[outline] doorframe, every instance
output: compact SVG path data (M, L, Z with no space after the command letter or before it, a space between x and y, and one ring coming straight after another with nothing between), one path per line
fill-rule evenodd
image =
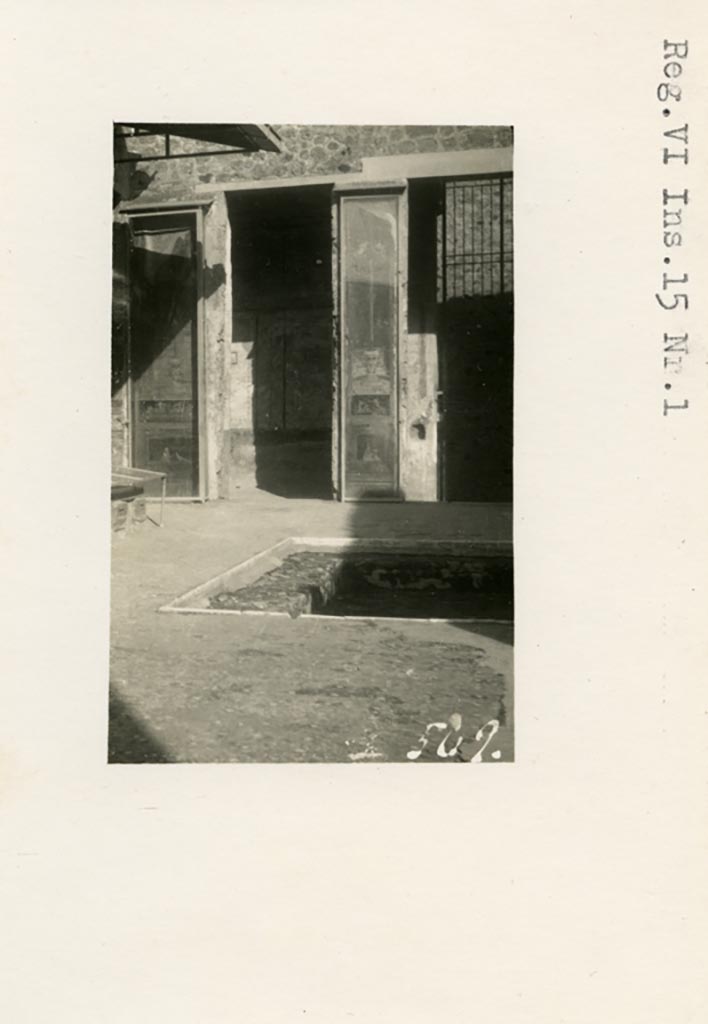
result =
M211 203L198 202L187 204L180 203L168 204L122 206L119 211L128 223L128 245L129 249L127 265L128 295L131 295L130 262L130 248L132 243L133 219L171 217L182 214L194 216L196 277L196 313L195 317L197 369L196 380L198 463L198 491L196 495L166 497L167 502L204 502L208 500L207 481L208 435L207 428L207 409L208 399L206 383L204 268L204 213ZM128 412L128 442L127 449L132 463L134 439L134 417L132 363L132 334L130 328L130 312L129 308L128 327L128 376L126 397Z
M408 210L407 180L382 182L366 181L335 184L332 193L333 219L333 283L334 311L334 330L336 337L336 367L334 371L335 394L333 405L333 441L337 446L337 497L341 502L358 502L362 498L346 498L346 445L344 389L344 324L345 308L342 276L345 252L342 210L344 200L356 198L362 199L385 196L397 199L396 268L395 274L397 289L395 341L393 346L395 415L392 419L395 427L395 467L394 496L368 497L367 502L400 502L401 461L402 401L400 368L403 354L406 350L405 340L407 331Z

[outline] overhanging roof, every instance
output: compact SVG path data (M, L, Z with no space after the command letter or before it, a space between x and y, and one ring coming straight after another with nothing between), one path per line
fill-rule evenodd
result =
M137 137L144 134L174 136L225 146L235 150L254 152L262 150L280 153L281 145L277 134L269 125L186 123L130 123L121 121L120 126L134 130Z

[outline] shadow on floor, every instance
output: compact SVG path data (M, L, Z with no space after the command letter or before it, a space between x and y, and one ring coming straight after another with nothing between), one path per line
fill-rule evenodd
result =
M472 621L463 623L458 621L454 625L459 629L491 639L509 646L513 646L514 640L514 627L513 623L492 623L476 622Z
M331 441L329 435L323 438L315 432L308 434L303 432L300 437L290 436L283 439L276 432L266 433L262 432L255 435L256 480L258 488L283 497L298 499L332 499L331 468Z
M173 759L168 750L138 718L124 699L111 688L109 706L108 763L170 763Z

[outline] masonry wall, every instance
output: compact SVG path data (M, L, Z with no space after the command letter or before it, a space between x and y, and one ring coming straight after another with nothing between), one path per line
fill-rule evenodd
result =
M129 463L127 426L129 421L128 400L128 346L129 322L128 244L126 225L116 222L113 227L113 286L112 319L111 398L111 468L116 469Z
M438 474L437 393L439 385L438 359L437 250L437 220L439 209L439 185L434 181L415 181L410 183L407 199L408 213L408 253L407 320L400 363L401 416L400 421L401 469L401 487L408 500L434 500L438 492Z
M161 203L171 201L213 200L204 215L204 299L207 448L207 497L235 497L241 483L254 482L257 470L253 442L253 410L257 400L253 379L253 350L258 330L258 316L246 308L242 317L233 302L231 219L222 184L239 181L256 183L260 180L325 175L345 176L361 171L363 158L510 147L511 128L488 126L308 126L274 125L283 145L283 152L190 157L186 154L210 147L190 140L172 140L172 152L185 158L116 165L114 202ZM402 486L408 498L432 500L436 492L435 465L436 429L433 402L437 381L435 326L431 302L421 304L417 290L413 298L415 312L401 351L401 416ZM128 415L122 385L113 395L113 463L128 462L125 425ZM119 140L116 155L160 153L160 140ZM432 230L429 213L422 212L423 232ZM430 285L430 265L420 273ZM122 302L120 284L116 292L118 303Z
M359 126L333 125L311 126L274 125L283 146L282 153L267 153L219 155L141 163L134 165L122 164L115 186L122 199L160 200L193 198L196 186L214 185L215 195L219 184L229 181L354 173L362 170L362 160L367 157L507 147L512 144L512 130L503 126ZM128 140L121 143L121 153L160 153L159 140ZM204 143L174 139L171 148L175 154L185 154L210 148Z

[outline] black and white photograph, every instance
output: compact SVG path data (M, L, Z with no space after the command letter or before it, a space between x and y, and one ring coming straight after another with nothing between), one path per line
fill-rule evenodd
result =
M111 442L112 592L109 762L472 762L513 760L513 378L514 374L513 127L485 125L346 125L114 122Z
M658 0L357 0L227 0L57 4L47 0L5 0L0 77L2 123L0 451L2 455L0 705L0 1018L3 1024L654 1024L706 1021L708 719L704 683L708 661L708 331L708 12L698 0L663 6Z

